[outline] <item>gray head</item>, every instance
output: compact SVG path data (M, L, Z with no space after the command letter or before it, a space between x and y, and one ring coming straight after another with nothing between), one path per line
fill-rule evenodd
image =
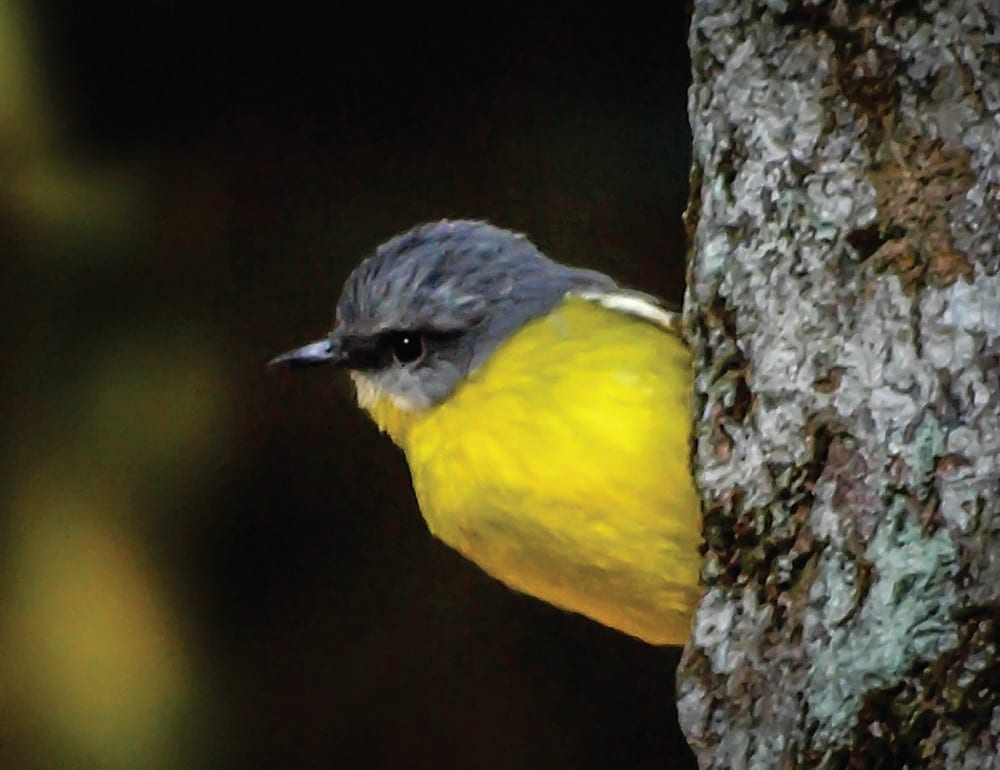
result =
M362 402L369 396L388 396L399 406L411 410L425 409L445 399L467 375L485 362L501 342L527 322L550 312L570 291L611 290L617 286L609 277L594 271L564 266L545 257L526 237L479 221L444 221L417 226L383 244L354 270L346 283L337 306L335 326L329 337L285 354L271 362L299 366L330 363L352 369Z

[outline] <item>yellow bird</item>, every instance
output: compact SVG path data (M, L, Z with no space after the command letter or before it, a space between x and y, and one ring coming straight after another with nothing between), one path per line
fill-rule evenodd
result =
M295 366L330 364L350 370L359 403L405 453L419 505L431 533L510 587L655 644L684 644L699 593L700 506L689 469L692 365L677 319L645 294L624 289L600 272L566 266L546 258L526 237L477 221L444 221L417 226L383 244L350 275L337 306L335 327L328 337L277 357L271 363Z

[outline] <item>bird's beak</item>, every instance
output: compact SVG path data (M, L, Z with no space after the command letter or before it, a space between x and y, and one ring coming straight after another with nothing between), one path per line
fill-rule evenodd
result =
M280 366L290 368L299 368L323 365L336 365L344 362L346 357L339 341L331 337L316 341L284 353L270 360L268 364L269 369Z

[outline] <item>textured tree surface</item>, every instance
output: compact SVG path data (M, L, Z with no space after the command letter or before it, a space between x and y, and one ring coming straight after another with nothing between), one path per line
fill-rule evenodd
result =
M692 197L687 215L694 245L686 310L697 357L695 465L705 504L706 590L678 679L681 724L703 768L1000 768L1000 341L1000 4L993 0L938 2L823 2L696 0L690 35L694 77L689 106L694 135Z

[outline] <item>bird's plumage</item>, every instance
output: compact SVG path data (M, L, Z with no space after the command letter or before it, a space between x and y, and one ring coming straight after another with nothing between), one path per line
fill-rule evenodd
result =
M602 273L564 266L545 257L524 237L482 223L462 221L422 225L385 243L351 275L343 292L330 345L352 370L360 403L405 452L420 508L432 532L507 585L654 643L681 644L686 640L698 595L700 508L689 469L691 361L676 318L646 295L621 289ZM420 336L424 349L411 360L393 359L390 343L400 332ZM351 366L351 345L368 352ZM316 346L306 346L303 358L315 355Z
M458 388L447 401L407 425L390 426L407 457L420 507L433 533L511 587L588 616L653 643L684 643L698 594L700 525L699 508L688 470L690 356L678 338L639 318L628 317L589 300L572 298L509 339L486 364Z

